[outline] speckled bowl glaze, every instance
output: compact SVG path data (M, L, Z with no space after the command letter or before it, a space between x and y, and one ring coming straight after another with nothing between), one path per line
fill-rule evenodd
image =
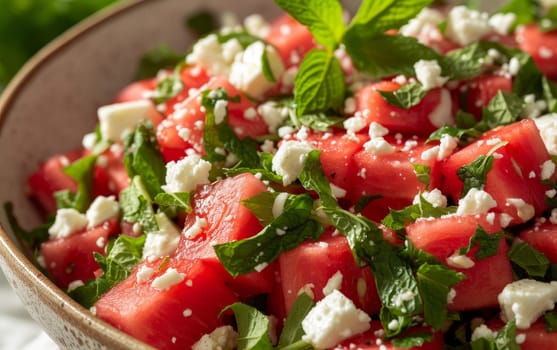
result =
M252 13L261 13L271 19L280 12L271 0L240 0L234 1L212 0L138 0L119 4L85 21L67 32L33 58L16 77L0 97L0 203L12 202L21 224L29 229L40 223L41 217L24 193L26 177L48 156L79 147L83 135L93 130L96 123L96 109L111 100L119 90L132 80L140 57L145 51L164 42L177 50L185 50L192 40L182 25L185 17L202 9L208 9L218 13L225 11L235 12L240 19ZM73 301L42 274L24 255L11 233L3 210L0 216L0 265L10 283L32 316L62 349L146 349L150 348L96 318L88 311Z

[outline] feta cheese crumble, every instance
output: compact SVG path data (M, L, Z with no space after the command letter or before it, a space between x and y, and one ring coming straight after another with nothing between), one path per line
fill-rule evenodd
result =
M92 228L109 219L115 217L119 214L120 207L114 196L104 197L106 196L98 196L91 204L85 214L87 218L88 222L87 228Z
M65 238L86 228L88 223L87 217L83 214L76 210L72 208L57 209L55 220L53 225L48 230L50 239L54 239Z
M441 77L441 68L439 64L436 60L420 60L414 64L414 71L415 71L417 80L420 82L425 90L430 90L444 85L448 81L448 77Z
M370 327L370 318L364 311L357 309L352 301L337 290L333 290L333 292L321 300L313 307L302 321L302 327L305 333L302 339L310 343L317 348L323 349L332 347L344 340L367 331Z
M449 12L445 34L448 38L462 46L466 46L477 41L484 36L492 31L492 28L489 23L489 14L469 9L464 6L456 6Z
M238 341L238 335L235 331L232 326L227 325L216 328L213 332L204 335L192 346L192 350L231 350L236 349Z
M147 234L143 250L143 258L151 259L168 256L175 251L179 241L181 233L171 220L163 212L155 214L155 218L160 230Z
M168 268L163 274L157 277L152 281L151 286L156 289L161 290L168 290L173 286L183 281L185 277L183 273L178 272L175 268Z
M486 213L492 208L496 207L497 203L490 194L482 190L478 190L477 188L472 188L464 197L459 200L456 215L474 215Z
M282 177L284 186L288 185L292 183L297 179L303 168L308 153L314 149L312 145L308 142L302 141L286 141L281 146L273 158L272 163L272 170Z
M113 104L100 107L97 112L99 120L99 126L101 134L105 139L117 142L121 142L127 133L131 132L142 120L149 119L156 125L163 119L151 101L147 100L137 100Z
M209 183L209 175L212 165L210 162L203 160L198 154L191 154L178 161L171 161L166 164L167 173L165 178L166 184L161 187L166 192L170 193L181 192L192 192L198 185L207 184Z
M515 320L517 328L522 329L526 329L540 317L545 311L552 310L557 299L557 282L553 281L549 283L537 281L529 279L522 279L508 284L498 296L498 300L501 308L503 320L508 321Z

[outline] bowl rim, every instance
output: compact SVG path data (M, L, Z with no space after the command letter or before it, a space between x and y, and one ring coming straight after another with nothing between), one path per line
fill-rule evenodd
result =
M64 315L67 320L73 324L84 324L88 326L83 333L97 341L102 345L112 349L154 349L94 316L91 312L69 297L63 290L59 288L34 265L20 249L5 227L0 222L0 267L9 269L11 271L22 271L18 275L24 285L31 285L46 292L39 295L40 301L48 303L51 309L58 314ZM123 0L112 4L80 22L63 33L40 50L26 62L0 94L0 132L14 103L28 81L32 79L38 72L43 64L54 59L64 51L72 46L77 40L94 32L100 25L113 20L133 9L157 0ZM13 286L14 282L8 278L8 282Z

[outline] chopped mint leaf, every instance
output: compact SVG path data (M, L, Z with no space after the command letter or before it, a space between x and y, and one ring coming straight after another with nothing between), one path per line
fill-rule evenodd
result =
M83 286L77 288L69 293L71 297L82 305L87 308L91 307L101 296L115 285L128 277L134 267L138 264L142 257L142 253L145 240L145 234L135 238L122 234L115 240L109 243L106 257L95 252L95 259L99 264L104 273L101 277L89 281Z
M300 341L304 333L301 324L302 321L313 307L316 303L305 293L301 293L296 299L285 321L283 330L282 330L277 347L282 348Z
M54 194L58 208L73 208L82 213L86 211L92 200L92 193L94 170L96 162L97 156L91 155L79 159L69 165L62 170L69 176L77 182L77 191L75 194L67 190L58 191Z
M305 114L324 112L330 109L339 110L344 103L345 89L344 74L339 62L334 55L330 52L314 49L305 56L301 64L295 80L295 86L294 95L298 117Z
M29 231L28 231L21 227L14 213L13 202L4 202L4 211L7 217L8 223L15 238L24 243L32 250L38 249L41 243L45 242L49 239L49 235L48 231L49 227L53 224L54 220L54 216L49 217L48 221Z
M519 60L520 66L518 73L513 79L512 92L517 95L523 97L529 94L533 94L539 98L543 96L541 85L543 77L543 75L530 55L520 50L515 50L510 53Z
M397 231L404 229L407 224L415 222L418 218L427 217L440 217L447 214L454 213L456 209L453 207L446 208L438 207L434 207L431 203L424 199L422 195L420 195L420 203L411 205L399 210L390 209L389 214L382 219L382 224L391 229Z
M556 332L557 330L557 311L549 311L544 314L544 322L546 327L545 327L547 332Z
M379 317L380 321L383 326L385 333L385 338L391 338L400 335L403 331L411 326L414 318L410 315L396 315L390 312L390 308L382 307L380 311Z
M549 113L553 113L557 112L557 86L552 82L545 77L543 77L542 81L542 85L544 98L547 102L548 110Z
M251 306L239 302L228 306L221 311L233 310L236 321L239 335L237 348L246 350L265 349L273 349L269 335L269 331L270 323L268 317L255 308Z
M402 74L408 76L414 76L415 74L413 67L414 63L420 60L437 60L443 67L443 57L434 50L418 42L415 38L398 35L378 35L371 37L367 36L365 32L356 32L348 31L345 37L346 50L351 57L356 68L367 73L376 78L391 76Z
M207 10L202 10L189 15L185 20L185 24L187 28L191 32L198 37L202 37L218 29L218 22L216 17L214 13Z
M447 319L447 298L450 288L465 278L464 274L454 271L443 265L432 265L425 263L418 268L417 275L418 286L424 302L424 311L425 321L435 329L440 329L444 324Z
M493 155L481 155L475 160L469 164L465 165L458 169L457 174L460 180L462 180L464 184L461 193L461 197L465 196L471 188L476 188L481 190L485 187L486 178L488 173L491 169L493 165L494 159Z
M496 233L488 234L482 227L478 225L475 234L470 238L469 245L460 249L458 254L463 255L468 254L474 247L478 246L479 248L474 254L476 259L480 260L496 255L499 249L500 242L504 235L504 232L502 231Z
M316 42L322 45L331 51L337 48L342 40L345 30L345 25L343 19L341 3L337 0L309 0L303 1L281 0L275 0L275 3L287 12L299 22L307 27L312 34Z
M122 215L122 220L132 223L139 223L145 232L154 232L159 230L157 222L155 218L155 213L152 206L151 198L147 192L143 184L140 176L137 176L132 179L129 187L123 190L120 194L119 200L123 216Z
M242 204L250 210L258 219L260 223L264 226L268 225L275 219L273 213L272 209L279 192L262 192L259 194L249 198L242 201ZM285 191L283 195L288 195Z
M350 25L350 31L355 27L361 27L357 30L365 30L373 34L382 34L391 29L397 29L414 17L425 7L433 1L429 0L388 0L378 1L370 0L363 0L360 6Z
M124 163L127 172L130 179L138 175L140 176L144 187L151 198L154 198L157 194L162 192L161 186L165 184L166 167L156 139L154 127L150 121L137 126L134 132L130 134L125 138L124 145L125 156L124 157Z
M436 140L440 140L445 133L453 137L456 137L460 139L474 139L480 136L482 132L474 128L465 128L465 129L452 126L448 125L445 125L433 132L429 137L427 141L428 142Z
M218 42L222 44L228 41L233 39L237 40L244 49L255 42L263 40L261 38L250 34L247 31L243 30L241 31L236 31L224 34L222 33L217 33L217 38Z
M488 50L498 47L490 42L480 41L459 49L453 50L448 53L446 61L451 73L450 76L452 80L459 80L474 77L479 75L484 71L485 59L488 55Z
M256 235L242 240L220 244L213 246L217 256L225 268L232 276L236 276L259 270L264 268L278 257L280 253L293 249L308 239L317 240L323 231L323 226L312 218L313 201L309 194L289 195L281 214Z
M513 244L507 255L514 267L518 267L520 272L525 272L527 277L536 278L543 278L546 274L550 263L546 256L530 245L524 242L522 242Z
M205 126L203 132L203 144L207 154L205 158L211 162L225 162L227 150L239 158L241 167L254 168L258 167L260 160L257 151L257 144L252 138L245 138L240 140L228 123L228 105L223 120L217 123L215 112L215 107L219 101L236 102L240 102L240 96L229 97L227 91L223 88L219 88L214 90L206 90L202 92L202 104L206 110Z
M418 348L428 342L431 342L434 336L430 333L417 333L411 335L400 338L395 338L390 341L392 345L398 348L412 348L416 347Z
M426 188L428 188L430 183L430 179L431 167L426 165L420 164L412 164L414 171L416 174L419 182L425 185Z
M261 63L264 76L268 82L275 82L277 81L277 77L275 77L272 71L269 61L267 53L267 50L264 50L262 55L261 58Z
M496 336L495 340L496 350L519 350L522 348L517 344L516 339L516 325L514 321L510 321L503 328L499 330Z
M522 99L516 95L500 91L497 94L483 110L482 116L482 120L486 123L488 128L492 129L498 126L507 125L517 121L524 107L524 103Z
M421 84L417 83L410 83L404 85L397 90L392 92L388 91L384 91L378 90L378 91L388 103L399 108L408 109L420 103L422 99L426 94L426 92L423 88Z
M159 209L165 213L170 217L175 217L181 213L190 213L192 209L190 204L191 194L183 192L169 193L161 192L155 196L154 201L159 207Z
M140 80L155 77L160 70L165 69L171 69L184 59L184 54L180 54L174 51L166 44L163 44L158 47L152 49L146 52L141 58L138 69L135 75L136 80Z
M174 72L162 80L158 83L155 90L153 94L153 99L156 104L162 104L178 95L184 88L184 84L181 79L180 72L180 64L175 68Z
M224 175L231 176L243 173L250 173L261 177L262 180L264 180L279 184L282 184L282 177L272 171L272 160L273 156L272 154L263 152L259 154L260 161L257 166L248 168L243 166L243 164L238 164L232 168L224 169Z
M287 108L291 123L298 129L305 126L313 130L325 132L330 130L330 128L334 126L341 127L345 118L337 115L331 115L324 113L313 113L301 115L298 115L296 111L296 106L292 98L287 98L280 101L280 105Z
M382 195L364 195L359 198L355 206L354 205L354 210L356 213L360 213L368 204L377 199L379 199L383 197Z

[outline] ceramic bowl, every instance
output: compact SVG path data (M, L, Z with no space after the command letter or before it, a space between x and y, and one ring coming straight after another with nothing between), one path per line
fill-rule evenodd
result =
M85 21L67 32L33 58L16 77L0 97L0 204L12 202L17 216L24 227L29 229L40 223L41 217L24 193L26 177L47 157L79 147L83 135L93 130L96 123L96 108L110 102L117 92L132 80L140 58L145 51L165 42L176 50L184 51L192 40L182 25L187 15L206 9L218 13L230 11L242 18L252 13L261 13L271 19L280 12L271 0L241 0L233 1L211 0L138 0L119 4ZM150 348L96 318L87 310L72 300L43 275L25 256L10 231L6 216L2 210L0 217L0 265L10 283L34 319L39 322L52 339L64 349L146 349Z

